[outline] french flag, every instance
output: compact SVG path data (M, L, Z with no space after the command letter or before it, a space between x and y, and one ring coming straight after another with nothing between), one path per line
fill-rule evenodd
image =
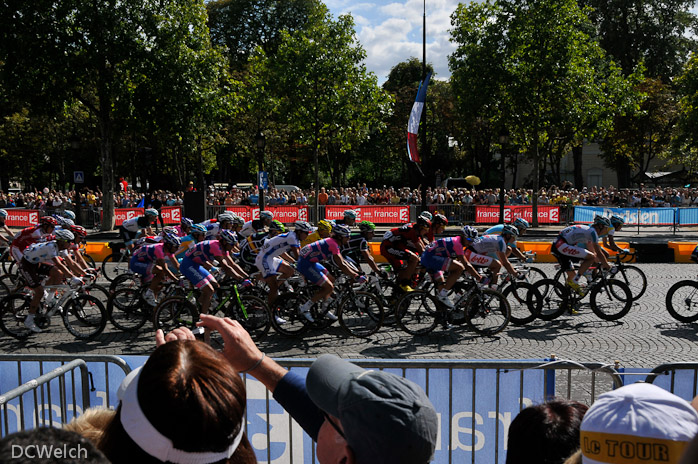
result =
M431 72L429 72L424 81L420 84L417 96L414 104L412 108L408 124L407 133L407 146L408 156L410 160L416 163L420 163L420 160L417 143L419 126L422 112L425 105L427 88L431 76Z

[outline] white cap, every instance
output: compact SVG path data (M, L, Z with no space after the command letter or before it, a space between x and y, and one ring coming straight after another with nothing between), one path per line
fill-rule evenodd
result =
M655 385L638 382L601 395L589 409L585 415L580 428L580 443L584 464L630 464L642 462L653 463L674 464L678 463L685 448L698 432L698 412L685 400Z

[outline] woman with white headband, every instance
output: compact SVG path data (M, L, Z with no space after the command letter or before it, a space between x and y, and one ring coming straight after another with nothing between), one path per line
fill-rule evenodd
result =
M160 345L143 367L132 371L124 380L118 390L120 404L114 417L105 429L98 446L112 463L149 463L168 462L180 464L199 464L216 463L239 464L256 463L256 458L244 432L245 424L246 391L243 382L223 356L206 344L195 340L178 340Z

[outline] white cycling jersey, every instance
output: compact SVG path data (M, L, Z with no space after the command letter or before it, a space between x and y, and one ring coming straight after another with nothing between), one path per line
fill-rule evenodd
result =
M51 263L52 259L59 256L59 250L56 241L51 241L49 242L36 243L29 246L24 250L23 255L24 258L31 263L36 264L44 262L47 263Z
M570 245L575 245L584 247L589 242L597 243L599 239L597 232L592 226L582 225L573 225L562 230L559 235Z
M506 252L507 247L506 242L501 235L485 235L478 238L473 242L472 246L476 253L485 255L484 254L500 252Z

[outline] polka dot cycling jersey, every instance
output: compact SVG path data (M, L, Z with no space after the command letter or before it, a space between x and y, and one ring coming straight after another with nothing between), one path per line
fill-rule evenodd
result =
M424 253L435 256L455 258L455 257L464 255L464 249L460 235L455 237L448 237L434 241L427 248Z
M51 242L36 243L29 246L25 249L23 255L26 260L34 264L45 262L49 262L54 258L59 256L59 251L57 243L54 241L49 241Z
M330 237L307 245L300 250L300 257L305 260L309 260L311 262L318 262L328 260L333 255L340 254L340 249L339 242L333 238Z
M472 248L479 254L485 254L495 252L506 252L506 243L504 239L501 235L485 235L473 241Z

